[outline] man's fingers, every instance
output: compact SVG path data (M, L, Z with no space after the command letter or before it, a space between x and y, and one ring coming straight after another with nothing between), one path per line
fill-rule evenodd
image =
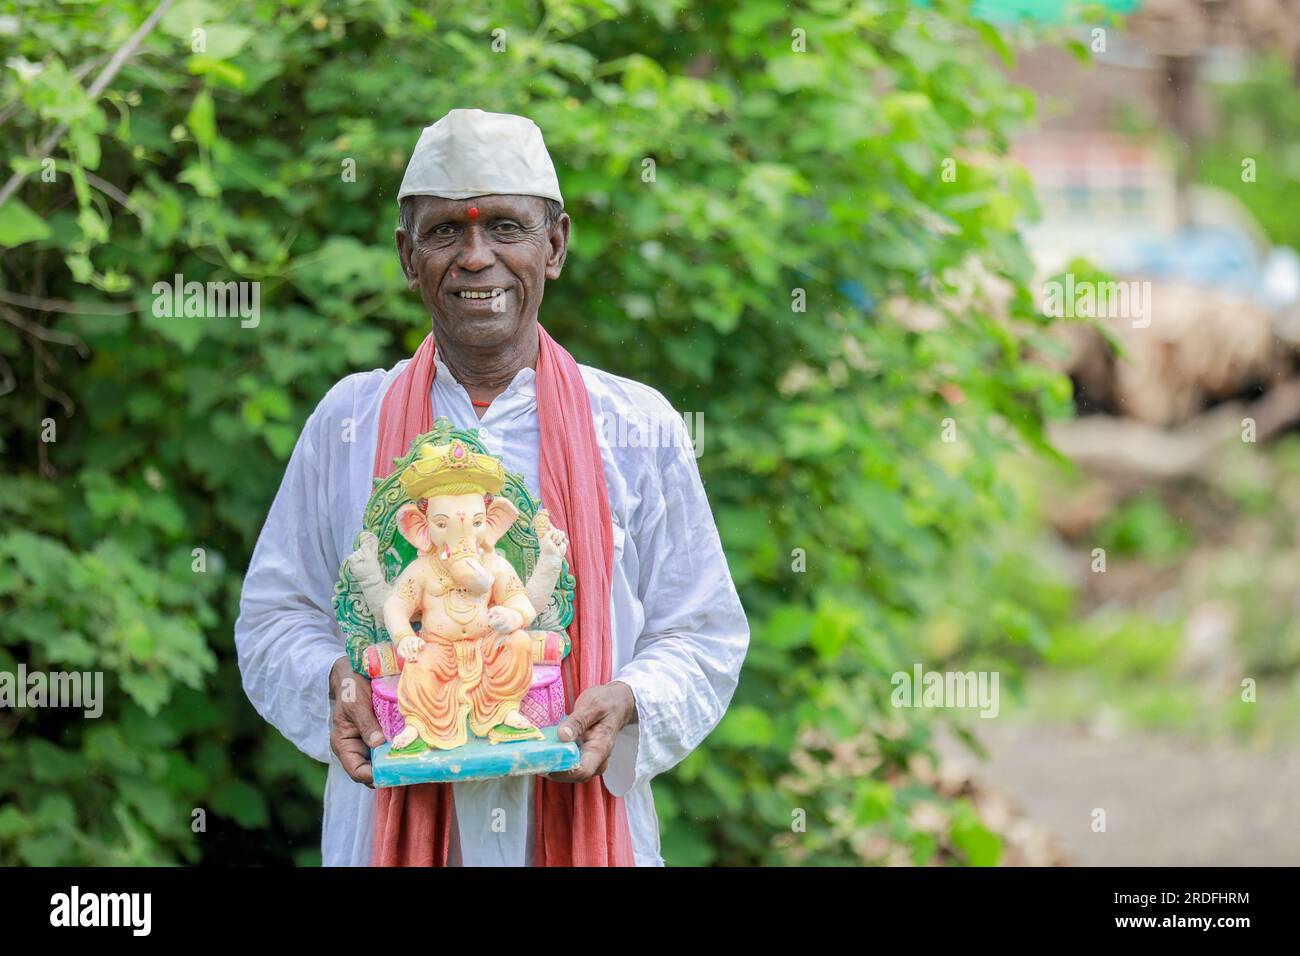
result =
M335 725L343 735L353 735L364 741L373 748L383 744L386 738L373 712L372 694L369 681L350 675L340 683L339 696L336 706Z
M365 701L358 700L347 706L351 720L357 731L360 739L365 741L370 747L377 747L385 742L386 737L374 713L372 704L368 696Z
M353 779L368 786L373 786L373 774L369 750L358 738L349 738L338 742L335 751L345 771Z
M552 779L560 782L577 783L585 782L603 773L606 767L613 748L614 736L604 724L598 724L584 735L580 753L580 762L577 768L567 771L548 775Z
M588 732L603 716L603 710L584 695L575 702L574 712L566 717L559 725L557 729L558 739L565 742L574 741L584 741Z
M549 775L551 779L563 782L581 783L605 772L618 733L628 721L633 699L631 688L619 682L590 688L583 692L575 702L573 712L561 722L557 729L557 736L562 742L577 741L581 746L580 765L573 770Z
M602 756L594 752L593 748L589 744L583 747L579 766L571 770L557 773L549 774L549 778L558 782L571 783L584 783L603 773L604 768L608 760L608 754Z
M589 780L598 775L608 758L608 748L600 746L598 740L592 739L587 742L582 749L580 763L573 773L583 782Z
M337 722L330 738L331 749L351 778L369 786L373 781L370 759L370 748L358 737L352 727L342 725L347 723L345 719Z
M557 729L557 738L562 742L578 741L581 747L580 763L578 767L566 772L548 775L553 779L561 782L580 783L588 780L602 769L612 747L612 735L605 734L603 739L599 731L605 712L599 701L599 697L587 690L575 702L574 711L561 722Z

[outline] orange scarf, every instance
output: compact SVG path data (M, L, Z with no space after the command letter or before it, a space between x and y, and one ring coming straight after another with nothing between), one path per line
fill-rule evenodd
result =
M567 558L577 581L574 619L570 625L571 651L562 668L567 711L582 690L609 682L612 676L611 591L613 536L607 488L588 395L576 360L539 325L539 350L536 378L540 439L540 493L555 525L566 532L570 541ZM630 834L624 802L606 791L600 777L578 785L556 782L540 776L534 779L535 866L601 866L634 865ZM378 789L372 866L446 866L448 857L453 791L446 783ZM434 415L431 402L436 346L430 333L384 397L380 411L374 477L385 477L416 436L432 431Z

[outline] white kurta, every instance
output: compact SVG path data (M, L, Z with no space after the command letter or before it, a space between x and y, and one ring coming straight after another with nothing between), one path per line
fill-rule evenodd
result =
M749 640L748 624L731 579L683 421L660 394L647 386L582 365L597 428L614 526L612 598L613 676L633 688L639 721L621 731L603 779L610 792L625 799L637 865L661 865L658 826L649 780L683 760L719 722L732 696ZM321 852L325 865L367 865L371 859L375 792L349 779L329 747L328 674L345 649L331 606L341 563L353 549L370 493L381 400L406 361L392 369L353 374L330 389L304 426L261 534L245 578L235 636L245 691L258 712L306 754L328 764ZM455 784L451 862L467 865L527 865L531 860L531 777ZM465 391L439 359L432 394L434 412L462 428L477 427L487 447L539 497L539 439L534 370L524 368L479 420ZM655 441L645 426L669 424Z

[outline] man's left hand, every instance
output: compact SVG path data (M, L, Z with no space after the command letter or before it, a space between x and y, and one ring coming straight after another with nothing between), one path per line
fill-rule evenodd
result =
M618 733L623 727L637 720L635 698L631 688L622 682L614 682L590 688L581 694L575 702L573 712L560 723L557 730L560 741L576 741L580 744L581 758L579 766L573 770L550 774L548 778L561 782L582 783L604 773Z

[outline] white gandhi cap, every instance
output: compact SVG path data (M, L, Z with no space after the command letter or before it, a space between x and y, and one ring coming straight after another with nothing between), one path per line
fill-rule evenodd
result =
M538 196L563 203L555 170L538 126L528 118L510 114L491 113L476 109L454 109L422 132L407 167L398 195L398 200L410 195L426 195L452 199L463 199L490 194Z

